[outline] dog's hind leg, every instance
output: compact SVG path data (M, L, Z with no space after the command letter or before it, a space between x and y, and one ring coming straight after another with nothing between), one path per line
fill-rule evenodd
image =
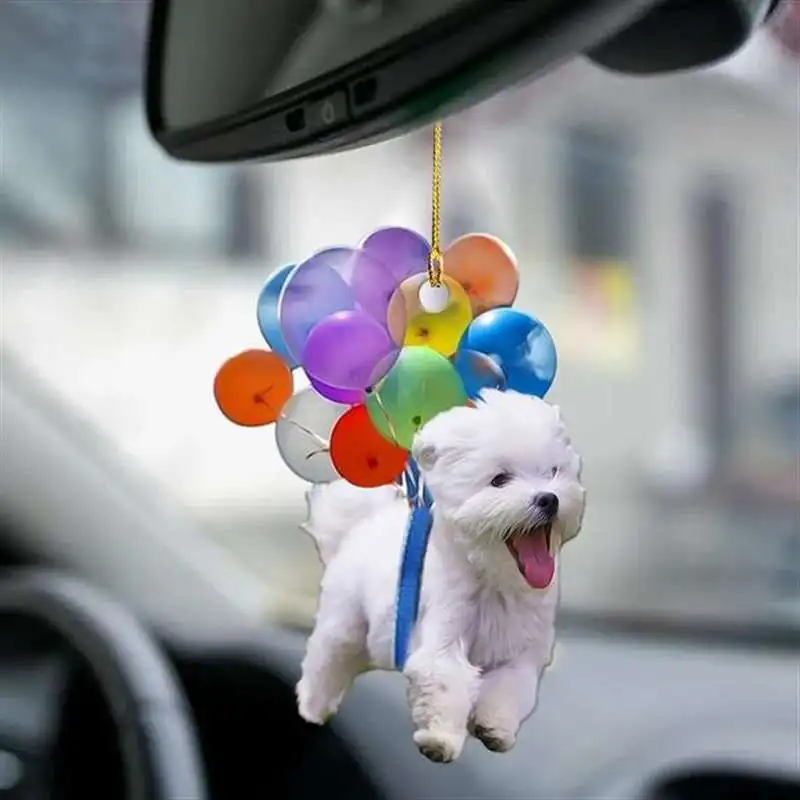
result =
M366 670L368 665L365 648L367 626L362 614L352 601L336 597L327 597L322 593L315 627L307 643L306 655L302 663L301 678L296 687L299 714L307 721L316 724L324 724L337 710L346 692L357 675Z
M404 671L409 683L408 697L416 730L414 740L421 753L432 761L444 763L457 759L460 755L467 737L467 724L470 712L477 696L480 682L480 672L468 660L460 645L454 645L446 650L421 648L410 655Z

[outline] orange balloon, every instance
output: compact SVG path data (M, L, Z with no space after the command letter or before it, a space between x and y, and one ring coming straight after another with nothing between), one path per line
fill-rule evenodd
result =
M233 423L248 427L255 427L274 423L278 418L283 407L293 393L293 379L291 371L285 362L275 353L270 351L253 349L242 352L226 361L219 370L214 380L214 395L220 410Z
M467 234L454 241L444 253L444 271L461 285L470 299L474 317L492 308L512 305L516 297L519 286L519 274L516 259L511 251L501 240L486 234Z
M352 407L339 419L332 431L330 441L330 456L334 465L340 476L352 484L364 488L373 488L392 483L403 473L408 457L407 451L391 443L376 430L370 419L366 406L362 404Z

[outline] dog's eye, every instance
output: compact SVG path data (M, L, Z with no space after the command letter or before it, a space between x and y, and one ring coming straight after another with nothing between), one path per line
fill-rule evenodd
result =
M505 472L497 474L493 477L491 481L491 485L496 488L501 488L506 485L511 481L512 477L510 473Z
M556 466L555 466L551 468L550 473L551 478L555 478L558 474L560 469Z

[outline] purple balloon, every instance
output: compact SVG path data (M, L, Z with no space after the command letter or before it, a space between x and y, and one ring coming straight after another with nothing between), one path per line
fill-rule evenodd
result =
M281 333L289 351L297 361L301 361L302 351L311 330L322 320L340 311L361 309L383 326L387 325L388 307L398 284L391 272L376 258L362 250L340 247L322 250L298 266L287 278L278 301L278 315Z
M397 285L410 276L423 272L427 269L430 247L429 242L421 235L408 229L396 227L380 229L369 235L362 243L362 249L380 260L392 274Z
M364 390L372 385L379 375L375 370L389 370L400 351L386 329L375 321L371 316L360 310L337 312L316 325L308 337L303 352L302 365L311 378L331 388L353 390Z
M356 308L356 301L352 290L347 281L335 268L338 250L328 250L319 252L295 268L286 279L278 300L278 316L280 331L287 348L296 361L300 364L304 345L310 332L318 322L334 313Z
M312 388L323 397L335 403L346 405L355 405L364 401L365 395L363 390L351 390L338 388L329 386L317 380L306 373Z
M400 283L385 265L374 256L363 250L357 250L353 252L349 266L352 271L349 278L358 306L383 326L387 326L388 309L391 300Z

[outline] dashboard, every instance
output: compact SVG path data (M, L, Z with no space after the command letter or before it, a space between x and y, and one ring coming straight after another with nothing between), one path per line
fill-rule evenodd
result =
M3 468L0 472L0 599L5 578L34 563L59 571L117 605L150 637L180 696L180 710L192 725L205 792L167 795L183 800L271 796L295 800L324 796L349 800L623 800L716 800L722 798L777 800L800 797L800 638L789 633L771 640L745 641L695 630L669 632L651 624L635 627L561 616L554 660L544 679L539 705L510 754L494 754L472 740L458 763L430 764L415 749L402 677L378 672L360 677L336 718L325 729L307 725L296 714L294 691L304 647L304 632L262 624L264 593L247 572L225 563L224 551L204 552L208 542L141 482L133 481L60 410L43 404L6 360L0 398L3 410ZM7 612L0 614L0 800L60 800L97 795L110 799L149 796L130 793L123 764L126 744L118 725L133 709L113 707L97 687L97 674L46 626ZM157 756L167 768L186 746L168 728Z
M537 710L524 728L514 752L497 756L471 741L461 761L451 765L429 764L413 747L403 682L398 675L374 674L360 678L333 725L321 729L304 723L296 715L293 688L304 646L302 633L255 630L248 640L195 643L175 640L163 642L183 686L197 727L209 797L274 796L302 800L322 796L352 800L391 800L402 798L501 798L563 800L721 798L780 800L800 796L800 734L797 703L798 667L796 651L695 645L636 636L564 631ZM0 799L77 798L93 794L113 798L125 796L119 746L111 715L91 678L66 651L55 650L45 634L20 628L13 636L3 634L0 655ZM40 793L44 785L58 787L53 795Z

